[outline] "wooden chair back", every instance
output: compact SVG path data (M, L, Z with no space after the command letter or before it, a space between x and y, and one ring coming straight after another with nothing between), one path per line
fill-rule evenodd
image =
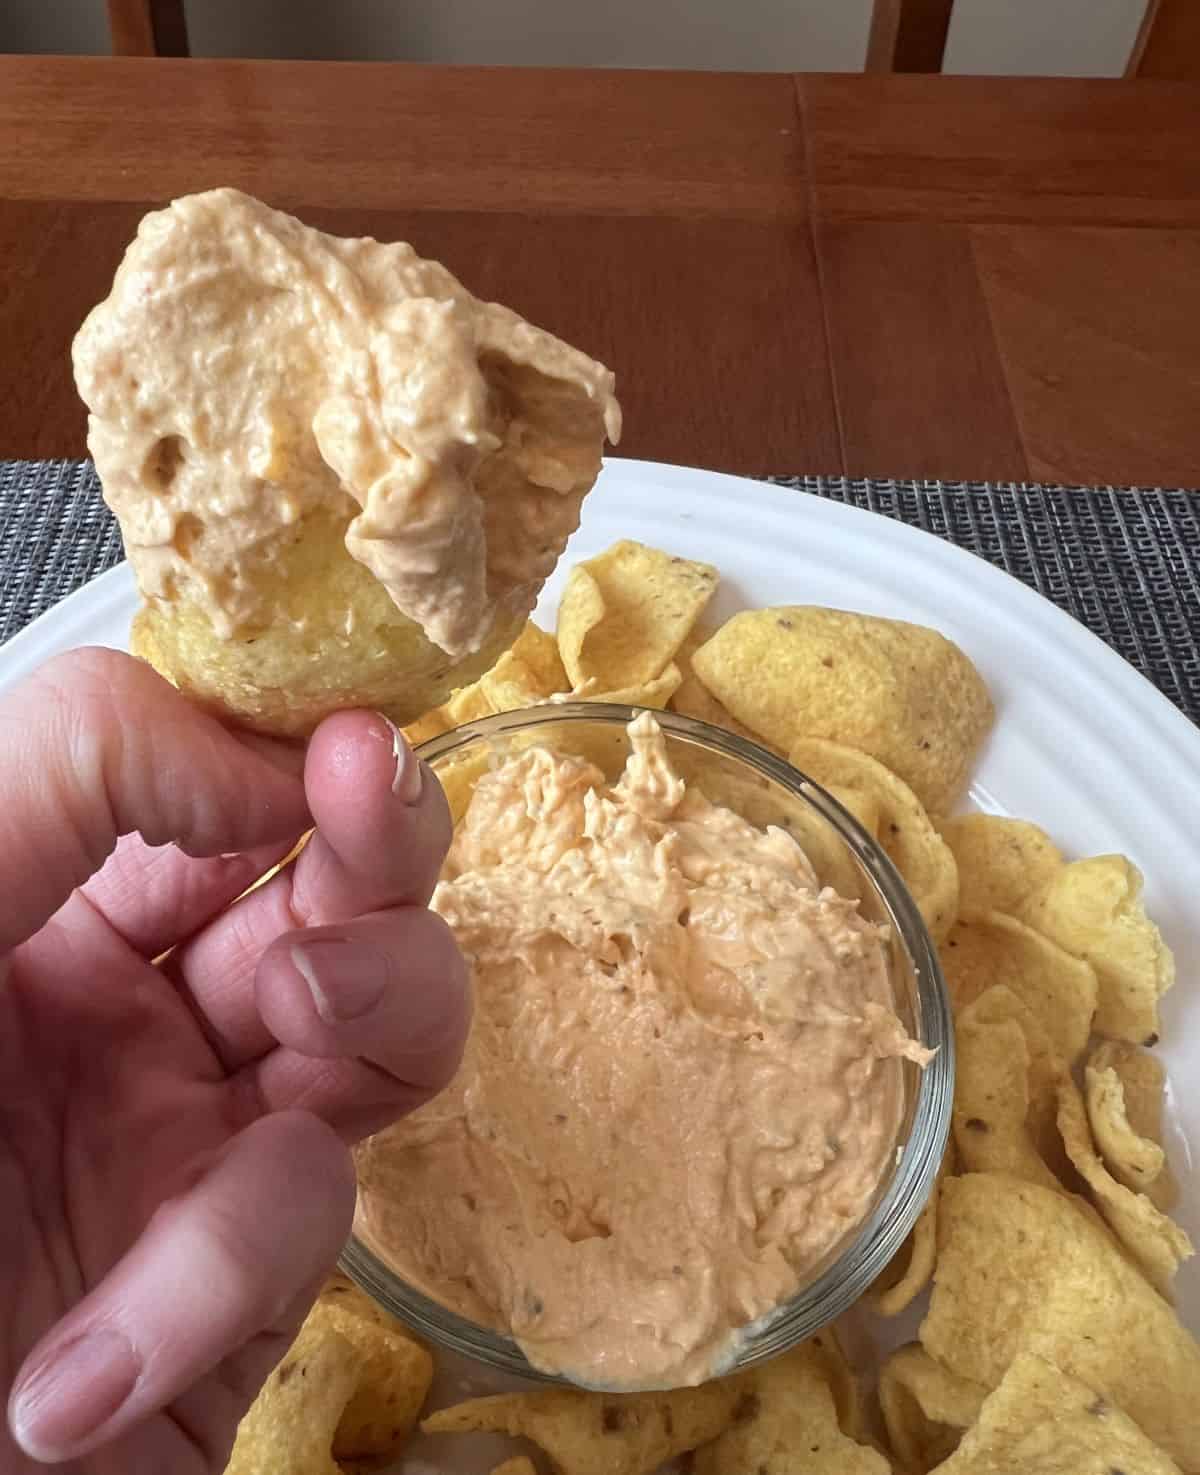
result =
M113 54L125 56L189 56L188 38L183 0L108 0L108 7Z

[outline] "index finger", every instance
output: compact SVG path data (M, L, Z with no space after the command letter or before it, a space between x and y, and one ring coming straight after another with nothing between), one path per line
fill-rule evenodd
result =
M138 832L151 846L173 841L193 855L208 856L249 849L295 836L308 825L308 806L298 773L285 771L271 745L242 741L192 704L144 663L114 650L84 649L55 658L0 700L0 875L6 902L0 914L0 954L37 932L74 890L99 869L122 835Z

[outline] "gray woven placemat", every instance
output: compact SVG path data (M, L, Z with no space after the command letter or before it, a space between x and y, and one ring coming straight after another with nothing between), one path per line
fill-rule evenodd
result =
M1165 489L1081 488L984 483L955 483L778 477L772 480L810 493L871 510L921 528L973 552L1010 573L1066 610L1130 661L1194 721L1200 723L1200 493ZM72 461L22 462L0 462L0 642L122 556L116 525L101 499L91 463Z

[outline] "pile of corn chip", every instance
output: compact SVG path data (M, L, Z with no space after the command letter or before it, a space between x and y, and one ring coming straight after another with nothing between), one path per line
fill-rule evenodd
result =
M1142 905L1142 875L1120 854L1067 861L1044 831L1027 821L956 812L995 714L984 682L965 654L937 632L909 624L807 605L747 611L714 628L704 617L719 583L718 570L625 540L571 571L553 635L531 624L491 672L407 729L416 743L475 718L566 698L669 708L740 733L781 754L836 797L888 853L910 889L938 946L955 1013L958 1061L951 1143L937 1185L908 1242L866 1299L872 1314L893 1317L929 1293L916 1340L888 1356L868 1394L834 1327L768 1364L692 1389L623 1395L556 1389L477 1398L428 1414L424 1432L496 1431L529 1439L556 1475L647 1475L684 1453L696 1475L1017 1475L1200 1475L1200 1349L1171 1307L1172 1276L1193 1247L1169 1215L1177 1193L1161 1138L1165 1074L1156 1056L1159 999L1174 980L1173 958ZM432 1376L428 1352L341 1281L329 1287L241 1427L229 1475L291 1475L377 1468L395 1458L415 1425ZM514 1455L493 1475L536 1475L527 1455Z

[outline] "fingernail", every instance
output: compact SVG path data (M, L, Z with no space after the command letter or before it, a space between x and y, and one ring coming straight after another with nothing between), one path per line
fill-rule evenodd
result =
M127 1337L112 1329L98 1329L52 1352L15 1391L10 1408L10 1425L17 1441L28 1456L43 1460L61 1458L102 1427L121 1408L133 1390L140 1373L140 1363Z
M386 989L390 971L387 957L382 951L368 944L341 938L313 938L304 943L293 945L290 951L293 964L308 986L318 1015L327 1023L334 1024L359 1018L378 1004Z
M421 795L423 782L420 762L416 757L400 730L385 717L392 736L392 746L396 767L391 787L394 794L406 805L416 804Z

